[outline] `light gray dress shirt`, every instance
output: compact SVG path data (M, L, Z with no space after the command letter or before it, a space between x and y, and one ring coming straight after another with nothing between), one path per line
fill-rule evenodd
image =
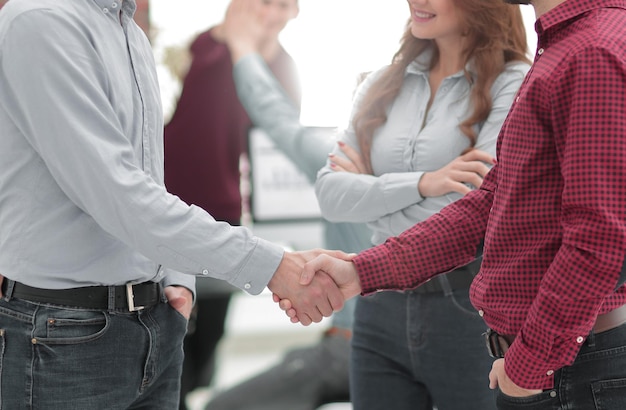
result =
M372 242L376 245L384 242L387 238L398 235L410 227L436 213L445 206L461 197L458 193L425 198L420 195L417 185L423 173L440 169L462 153L471 144L458 126L470 113L469 91L470 84L462 71L443 79L427 113L427 106L430 96L428 63L431 53L429 49L407 67L403 85L399 94L388 110L388 119L374 134L371 150L371 158L374 175L357 174L333 171L328 164L319 172L316 184L316 191L323 216L331 221L364 222L373 230ZM474 127L478 136L475 148L485 151L495 156L496 139L507 113L529 67L525 62L508 64L505 71L498 76L491 88L493 106L488 119ZM366 91L381 73L382 69L367 76L357 92L354 106L356 111ZM358 150L358 143L351 124L339 139ZM346 157L337 147L333 153Z
M223 279L252 294L262 292L283 257L283 248L253 236L247 229L217 222L200 208L187 205L176 197L167 193L163 185L163 120L155 64L149 42L132 19L136 6L133 0L10 0L0 13L0 273L11 279L41 288L65 288L95 285L113 285L151 280L194 288L195 274Z

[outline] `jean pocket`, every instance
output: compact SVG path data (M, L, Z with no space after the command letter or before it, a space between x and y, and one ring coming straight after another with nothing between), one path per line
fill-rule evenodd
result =
M546 409L554 409L556 410L560 408L558 400L558 396L554 390L547 390L541 393L535 395L524 397L513 397L507 395L498 389L496 396L496 405L499 410L535 409L537 408Z
M626 378L622 378L620 379L604 380L593 382L591 386L596 410L626 409Z
M108 313L101 311L89 311L54 309L45 309L37 313L36 317L35 340L36 344L57 345L67 345L91 342L98 339L104 335L109 327L110 323Z
M173 307L168 303L166 303L166 305L175 315L177 317L185 323L185 326L187 326L189 319L186 318L183 314Z

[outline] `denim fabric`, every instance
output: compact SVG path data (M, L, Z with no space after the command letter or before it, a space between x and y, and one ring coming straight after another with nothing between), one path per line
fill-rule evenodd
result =
M178 408L180 381L183 356L182 343L187 324L186 319L166 303L160 303L151 308L134 313L119 311L105 311L70 308L27 302L22 300L1 298L0 303L0 409L91 410L97 409L116 410L129 409L170 410Z
M497 409L502 410L564 410L568 409L593 410L626 410L626 325L621 326L598 334L591 334L581 349L573 365L561 369L555 373L555 388L534 396L523 398L513 398L499 392L497 396Z
M351 370L351 397L356 410L427 410L436 406L438 410L484 410L495 409L494 393L488 387L488 376L493 360L488 355L482 335L486 326L469 301L468 290L456 290L447 296L442 293L419 294L414 291L402 292L387 291L359 298L355 313Z

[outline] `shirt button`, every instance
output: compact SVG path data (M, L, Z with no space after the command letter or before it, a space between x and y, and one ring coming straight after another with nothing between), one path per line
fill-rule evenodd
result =
M118 4L116 3L112 3L111 7L115 9L116 8L118 7Z
M557 396L557 395L556 391L552 390L550 393L550 396L553 398Z
M582 336L578 336L580 337L577 337L576 342L579 344L583 343L584 339Z
M478 313L480 317L483 317L484 316L484 312L483 310L479 310Z
M553 375L554 371L552 370L550 370L545 373L549 376Z
M205 269L202 271L203 276L204 275L208 275L209 273L209 271Z
M250 283L246 283L244 286L244 289L249 290L251 288L251 284Z
M103 12L106 13L110 12L109 11L109 9L107 8L103 8Z
M544 51L544 50L543 48L539 48L537 53L539 54L537 55L542 55Z

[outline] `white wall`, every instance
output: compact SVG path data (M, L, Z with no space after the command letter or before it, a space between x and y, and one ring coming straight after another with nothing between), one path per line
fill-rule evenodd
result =
M408 14L408 7L405 1L357 0L300 0L301 14L284 31L281 39L285 47L297 62L303 83L303 101L302 122L307 125L324 126L343 126L347 120L351 106L350 102L357 75L361 72L373 70L389 62L398 45ZM161 62L164 47L186 44L194 35L220 21L223 17L229 0L151 0L151 17L156 35L154 41L156 61ZM179 91L177 83L162 65L159 70L166 117L170 114ZM536 41L533 25L534 13L531 6L522 6L529 35L529 47L534 53Z

